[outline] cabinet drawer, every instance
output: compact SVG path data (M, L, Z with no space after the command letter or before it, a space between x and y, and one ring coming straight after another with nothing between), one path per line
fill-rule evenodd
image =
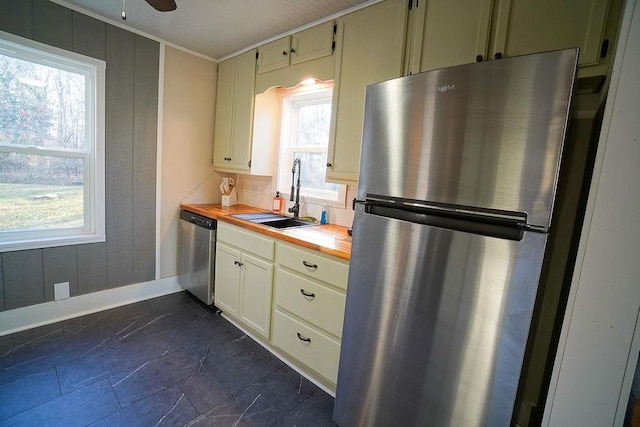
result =
M274 240L246 231L239 228L225 224L219 223L217 233L217 238L218 240L234 246L242 250L256 255L268 260L273 261L274 259Z
M277 269L276 276L276 286L275 301L277 305L336 336L341 337L346 297L344 293L336 291L318 283L311 281L300 276L281 269Z
M279 264L309 277L326 282L346 290L348 275L348 264L325 256L316 251L299 249L289 245L277 243L277 261Z
M316 330L305 325L282 312L275 309L274 322L272 333L273 337L273 344L285 351L330 381L336 384L338 370L340 347L340 342Z

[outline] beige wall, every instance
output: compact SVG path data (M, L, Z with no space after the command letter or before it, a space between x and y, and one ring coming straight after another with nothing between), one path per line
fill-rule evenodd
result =
M213 62L166 45L164 63L162 127L160 186L160 225L159 234L160 248L159 261L160 279L178 274L177 266L179 207L181 202L200 203L220 203L220 192L214 190L222 179L212 168L214 119L217 72L217 64Z

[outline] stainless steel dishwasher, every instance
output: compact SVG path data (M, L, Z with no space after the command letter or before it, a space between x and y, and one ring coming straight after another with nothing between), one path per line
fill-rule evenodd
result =
M182 209L180 213L179 245L179 272L178 281L181 286L208 305L212 305L214 301L214 277L215 255L217 221Z

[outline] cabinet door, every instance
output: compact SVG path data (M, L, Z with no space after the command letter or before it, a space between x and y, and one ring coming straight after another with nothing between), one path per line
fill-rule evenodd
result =
M333 29L334 25L333 21L330 21L316 26L292 35L291 40L291 64L295 64L327 56L333 53L332 45L333 41Z
M258 48L258 68L257 72L260 74L289 66L289 59L291 38L288 36L263 45Z
M234 88L233 104L232 135L229 156L228 167L232 170L238 172L248 172L250 169L249 164L251 151L254 105L254 96L256 64L255 51L251 50L236 57L235 81Z
M596 65L600 58L600 50L610 4L610 0L539 0L534 2L519 0L500 0L495 21L491 55L498 53L508 56L512 56L544 51L575 47L580 47L579 67Z
M243 254L241 270L242 274L241 298L239 310L241 320L265 338L269 339L271 319L271 310L273 279L273 265L258 259L247 254Z
M215 273L215 306L232 316L237 317L238 312L240 277L240 252L221 243L217 243L216 250Z
M232 117L234 93L236 62L236 58L231 58L220 63L218 69L215 119L213 157L213 165L217 168L226 168L229 155L232 132Z
M406 74L431 70L456 65L474 62L479 54L484 60L487 56L489 32L493 0L429 0L418 3L417 8L423 8L411 13L423 12L424 20L424 27L421 41L413 40L413 49L421 51L419 65L416 58ZM420 37L419 31L412 37Z
M332 115L327 168L327 181L348 182L357 180L362 131L365 89L367 85L397 77L402 74L405 30L408 8L405 0L387 0L344 16L338 21L336 47L336 63L335 80L332 105Z

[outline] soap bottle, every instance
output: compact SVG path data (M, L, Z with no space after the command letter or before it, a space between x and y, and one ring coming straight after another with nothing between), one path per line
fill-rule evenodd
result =
M326 224L327 222L327 203L323 203L322 205L322 209L320 221L320 224Z
M280 195L279 191L277 191L276 194L273 199L272 210L279 213L282 211L283 202L283 198Z

